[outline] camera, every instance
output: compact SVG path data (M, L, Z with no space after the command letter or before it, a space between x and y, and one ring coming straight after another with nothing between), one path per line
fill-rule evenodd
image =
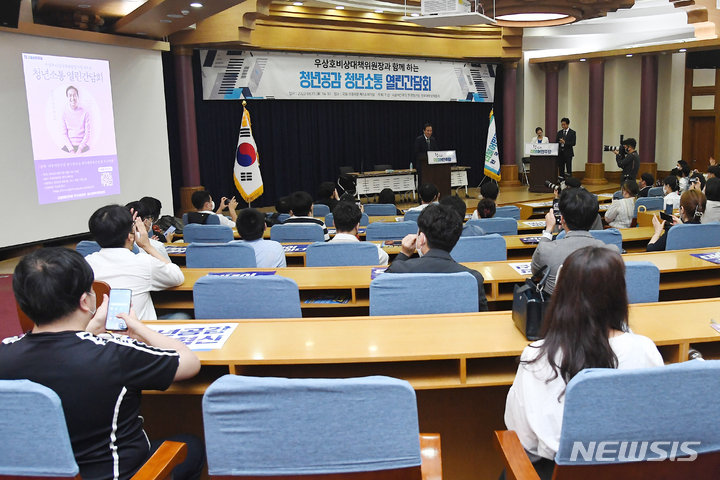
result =
M620 152L625 150L625 147L621 145L620 146L604 145L603 150L605 152L612 152L616 150Z
M545 186L554 190L557 190L558 192L562 191L565 187L565 184L564 179L560 178L558 180L558 184L555 184L548 180L545 181Z

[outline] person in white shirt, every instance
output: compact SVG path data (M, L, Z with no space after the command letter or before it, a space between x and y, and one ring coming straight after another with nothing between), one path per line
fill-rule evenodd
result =
M576 374L587 368L605 368L630 369L663 366L663 358L651 340L631 332L628 326L628 305L624 263L619 253L600 247L584 247L571 254L565 261L547 312L541 334L544 339L531 344L523 351L517 373L507 398L505 413L505 422L508 429L515 431L541 479L552 477L555 456L559 447L564 406L564 395L567 384Z
M217 212L215 212L215 204L211 197L210 192L206 190L194 192L191 197L191 201L193 205L198 211L197 213L207 215L217 215L220 220L220 224L234 228L236 225L237 217L237 213L236 209L238 204L234 196L228 200L227 197L222 197L219 207L217 208ZM220 213L226 208L230 209L228 210L232 220L230 220ZM192 221L189 223L198 223Z
M494 181L491 180L483 183L480 187L480 200L486 199L491 201L496 205L499 194L499 188L498 184ZM479 215L478 208L473 213L471 218L473 219L486 218L490 217L483 217ZM492 215L494 216L495 212L493 210ZM478 206L481 205L479 201Z
M263 239L263 235L266 228L265 217L262 213L253 208L247 208L240 211L237 220L237 229L241 238L240 242L249 244L255 251L255 255L257 268L286 268L286 259L284 250L281 244L275 241Z
M414 211L421 211L425 209L429 204L433 203L437 203L440 195L437 188L438 187L431 183L427 183L422 185L418 188L418 193L421 200L421 204L417 206L408 209L407 212Z
M530 139L528 143L546 144L550 142L549 141L548 137L544 136L544 133L542 128L541 127L537 127L535 131L536 132L536 136Z
M629 179L621 185L622 199L614 199L605 214L605 218L609 225L614 228L630 228L634 215L634 207L637 196L639 192L639 186L635 180Z
M340 201L332 212L337 234L328 243L353 242L360 242L357 236L360 221L362 217L362 213L359 207L354 203ZM381 245L376 245L378 250L378 265L388 265L389 255L383 250Z
M679 209L680 204L680 200L679 185L677 177L670 175L663 180L664 202L665 205L672 205L673 210Z
M151 244L143 221L139 218L134 219L128 208L118 205L110 205L101 208L94 212L89 221L90 232L101 247L100 251L87 256L86 260L93 270L96 280L107 282L111 288L132 290L132 306L141 320L154 320L158 318L149 292L177 286L183 283L184 276L180 268L158 252ZM135 243L147 254L135 254L131 251Z

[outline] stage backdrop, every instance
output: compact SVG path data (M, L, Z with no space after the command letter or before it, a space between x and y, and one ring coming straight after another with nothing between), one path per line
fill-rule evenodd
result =
M200 50L203 79L203 98L207 100L258 99L361 100L450 101L461 101L493 103L496 65L456 61L446 61L411 58L400 58L260 51L216 50Z
M247 105L251 114L253 135L256 142L265 193L251 205L259 207L274 205L277 198L304 189L316 198L319 182L337 180L340 166L353 166L356 171L372 169L374 164L390 164L396 169L407 168L414 159L414 139L421 134L424 122L432 123L439 148L457 151L458 165L470 166L469 181L471 187L477 186L482 178L490 111L494 104L475 102L434 102L346 100L311 101L301 100L250 100ZM243 109L241 102L203 100L200 56L196 51L193 61L195 97L201 182L217 198L234 195L240 198L233 182L234 158ZM171 53L164 53L168 127L175 205L179 209L179 190L182 184L173 57ZM500 153L502 159L502 122L498 113L502 111L502 69L498 68L495 104Z

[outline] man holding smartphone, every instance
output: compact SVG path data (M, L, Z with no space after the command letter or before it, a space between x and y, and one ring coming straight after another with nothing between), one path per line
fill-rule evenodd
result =
M94 280L93 271L78 252L65 248L43 248L26 255L14 270L13 289L18 305L35 324L33 330L22 336L5 338L0 345L0 380L26 379L43 385L55 391L61 399L73 451L83 480L129 480L163 441L149 442L142 428L143 419L139 416L142 390L166 390L172 382L192 378L200 370L200 360L184 344L154 331L138 320L133 310L118 315L127 328L124 336L105 333L109 300L106 295L98 308L92 285ZM191 480L199 478L204 464L204 448L200 440L190 435L180 435L167 439L187 443L188 449L187 460L173 470L173 480Z
M216 206L210 194L207 190L203 190L194 192L191 197L191 201L193 205L198 211L197 213L203 215L205 219L210 215L218 215L221 224L233 228L236 226L237 218L237 213L236 209L238 204L234 196L230 200L225 197L221 198L220 204L217 208L217 212L215 212ZM228 208L232 220L227 219L221 212ZM205 223L205 220L201 222L194 221L189 217L190 223Z

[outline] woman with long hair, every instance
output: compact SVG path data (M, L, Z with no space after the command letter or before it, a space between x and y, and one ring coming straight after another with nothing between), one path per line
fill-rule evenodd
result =
M673 225L670 229L681 223L686 224L700 224L703 215L706 209L707 199L704 193L698 190L692 189L683 193L680 199L679 210L680 217L673 216ZM651 238L646 248L647 252L656 251L664 251L666 248L667 232L663 235L665 227L665 220L660 221L657 215L653 215L652 221L655 232Z
M559 444L564 406L564 395L567 384L576 374L586 368L607 368L630 369L663 365L663 359L653 342L646 337L634 334L628 328L628 302L625 279L625 265L619 253L600 247L586 247L572 253L565 261L559 274L550 305L545 315L542 331L543 339L531 344L523 351L516 377L508 394L505 413L505 422L509 430L515 431L541 478L551 478L556 454Z

